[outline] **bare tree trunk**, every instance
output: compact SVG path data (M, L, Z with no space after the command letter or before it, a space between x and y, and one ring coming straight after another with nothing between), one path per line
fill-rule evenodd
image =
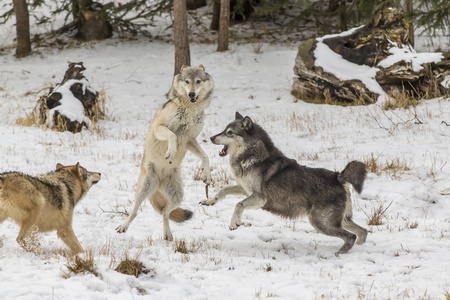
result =
M340 26L340 30L342 31L346 31L348 30L347 17L347 12L346 1L344 0L343 1L339 1L339 8Z
M230 0L221 0L220 15L219 29L218 42L218 46L217 51L224 51L228 50L228 41L229 31L230 9Z
M415 42L414 35L414 26L413 22L409 22L408 24L409 26L408 31L408 35L409 41L412 47L414 47ZM408 13L412 13L414 9L413 6L413 1L411 0L407 0L405 1L406 7L406 12Z
M175 75L179 73L182 65L190 66L190 53L188 33L187 26L187 17L186 0L173 0L174 24L174 34L175 56L175 66L174 73Z
M29 14L27 6L26 0L13 0L13 4L16 17L16 30L17 40L16 57L22 57L28 55L31 51L30 29L29 20Z
M213 0L213 7L212 18L210 28L212 30L219 30L220 9L220 0Z
M78 19L80 15L80 3L79 5L78 0L71 0L72 4L72 16L74 20L78 20Z

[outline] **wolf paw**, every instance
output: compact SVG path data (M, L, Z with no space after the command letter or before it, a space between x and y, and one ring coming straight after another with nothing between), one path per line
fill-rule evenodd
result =
M230 230L235 230L242 224L239 224L236 222L232 222L229 227Z
M170 241L174 241L172 240L174 239L172 234L170 233L166 234L164 234L164 240Z
M125 233L127 231L128 227L129 226L127 226L123 224L119 226L115 229L118 233Z
M202 171L202 176L201 178L204 183L208 185L211 184L212 179L210 169L208 168L204 168Z
M204 205L209 206L215 205L217 202L217 200L213 198L209 199L207 199L200 201L200 204Z
M165 159L168 160L169 164L173 164L172 163L176 155L176 148L174 149L169 148L167 152L166 151Z

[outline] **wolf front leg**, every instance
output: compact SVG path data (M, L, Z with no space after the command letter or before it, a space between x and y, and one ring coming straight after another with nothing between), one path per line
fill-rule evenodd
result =
M248 194L242 186L238 185L234 185L232 186L228 186L222 189L213 197L209 199L207 199L203 200L199 203L203 205L208 205L208 206L216 204L219 201L223 199L228 195L243 195L248 196Z
M230 227L228 227L232 230L238 229L237 228L242 224L241 217L244 210L245 209L256 209L260 208L264 206L266 202L260 193L253 193L253 194L236 204L235 210L231 220Z
M57 230L57 234L59 238L61 238L66 245L72 250L73 254L77 254L83 252L84 252L84 250L78 240L71 226L69 225Z
M169 129L166 127L162 125L161 125L157 127L155 131L155 135L156 139L163 141L167 141L168 143L168 149L166 153L165 158L171 164L173 161L176 155L177 149L177 138L175 134Z
M191 139L187 145L187 149L202 160L202 179L206 184L210 184L211 182L211 175L210 168L209 159L207 155L201 147L195 138Z

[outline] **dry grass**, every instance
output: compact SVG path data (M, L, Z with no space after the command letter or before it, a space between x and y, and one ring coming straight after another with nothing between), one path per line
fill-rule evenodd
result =
M197 240L192 240L189 244L185 239L181 239L179 240L175 240L175 242L173 246L175 252L186 254L201 252L203 252L207 250L208 249L220 249L222 245L208 243L207 241Z
M33 126L40 125L39 116L37 112L34 111L30 113L26 113L25 117L19 117L17 120L16 118L15 124L20 126L29 127Z
M377 206L373 208L372 209L370 214L365 213L368 219L368 225L377 226L382 225L383 223L383 219L387 218L387 214L386 213L389 208L392 204L392 202L388 204L385 208L385 204L383 201L379 201L378 206Z
M391 91L387 93L388 95L388 99L382 104L381 108L384 110L391 110L401 108L405 109L406 108L413 107L417 106L420 102L420 100L413 94L416 94L412 91L407 90L403 87L402 91L401 92L397 91Z
M148 274L149 270L144 267L143 263L138 260L137 258L135 259L131 259L126 255L125 257L119 264L115 269L117 272L128 275L132 275L136 277L137 277L142 274Z
M418 105L421 101L441 97L447 98L450 97L450 91L442 92L436 77L432 75L430 76L433 80L429 88L425 91L419 91L415 89L411 86L407 88L403 87L401 91L397 90L392 90L387 93L389 99L380 107L384 110L389 110L401 108L405 109L410 107L414 107Z
M403 173L411 170L411 167L409 163L403 159L398 158L388 159L381 160L380 156L375 156L373 153L368 156L364 158L364 162L366 165L368 171L376 174L380 175L384 172L395 176L403 174Z
M188 254L190 252L192 252L192 249L188 249L188 246L185 240L183 239L181 240L176 240L174 246L174 251L179 253Z
M90 273L96 276L98 276L95 265L94 255L92 250L89 250L84 253L85 258L82 258L78 255L73 258L66 266L71 273L78 274Z
M450 300L450 293L447 291L445 291L445 295L444 296L446 300Z

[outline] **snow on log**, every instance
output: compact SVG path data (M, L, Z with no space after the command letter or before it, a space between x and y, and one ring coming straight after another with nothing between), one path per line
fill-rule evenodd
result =
M92 122L95 118L94 106L96 105L98 97L98 92L94 93L91 89L88 81L82 73L85 69L82 62L76 63L69 62L69 67L65 74L63 81L50 91L48 95L41 97L36 108L42 123L46 124L47 128L55 129L61 131L70 131L74 133L79 132L85 127L88 128L92 126Z
M438 97L448 93L448 89L445 85L445 79L450 73L450 54L436 53L418 53L410 46L408 38L408 26L401 12L395 9L379 10L371 23L339 34L331 35L309 40L300 45L295 62L294 70L295 76L291 94L300 99L326 103L333 101L348 103L369 104L377 101L382 102L391 97L405 93L415 98L420 99L427 97Z

